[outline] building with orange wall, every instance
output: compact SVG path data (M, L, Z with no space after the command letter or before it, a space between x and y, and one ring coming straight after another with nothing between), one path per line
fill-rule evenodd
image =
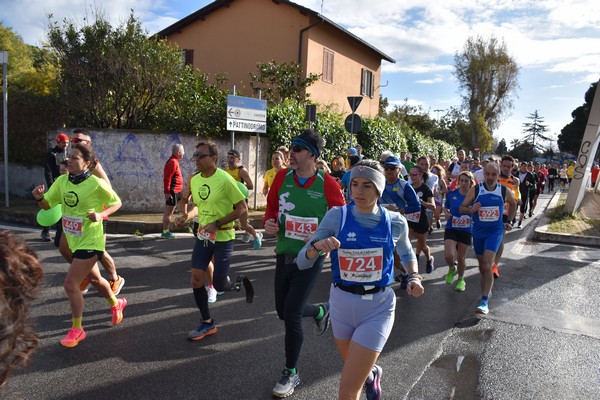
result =
M266 63L273 60L279 63L297 62L302 65L304 77L311 73L321 74L321 78L307 89L311 100L324 105L337 104L337 111L346 114L351 111L347 100L347 96L364 96L356 113L366 116L375 116L378 112L382 60L394 63L393 59L340 26L316 12L287 0L217 0L159 32L157 35L177 44L181 49L187 63L210 75L225 74L230 85L235 85L238 95L253 96L249 82L249 73L257 73L257 63Z

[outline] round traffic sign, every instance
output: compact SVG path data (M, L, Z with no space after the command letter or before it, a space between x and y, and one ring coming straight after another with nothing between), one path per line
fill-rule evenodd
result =
M345 120L345 128L349 133L354 134L359 133L362 127L362 120L360 116L356 114L349 114Z

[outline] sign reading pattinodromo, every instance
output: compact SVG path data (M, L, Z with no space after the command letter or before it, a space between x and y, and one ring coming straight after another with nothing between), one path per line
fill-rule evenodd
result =
M227 95L227 130L232 131L236 131L266 133L267 105L267 101L251 98L231 95Z

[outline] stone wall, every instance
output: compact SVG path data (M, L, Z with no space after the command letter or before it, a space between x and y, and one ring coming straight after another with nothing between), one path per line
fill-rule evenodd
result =
M123 202L122 210L130 212L161 212L164 207L163 182L163 167L171 154L172 146L179 143L184 146L185 155L180 164L185 180L195 171L195 163L192 158L195 146L203 138L175 133L152 133L112 130L89 130L94 150L103 167L107 173L113 186ZM268 139L261 137L257 146L257 135L235 134L235 147L241 154L241 162L249 171L254 182L256 167L258 164L258 181L254 184L257 191L256 206L265 205L266 198L261 194L265 171L271 165L267 161L269 144ZM9 163L9 189L11 195L23 196L29 195L34 185L44 183L43 167L31 168ZM219 166L224 167L227 159L226 155L231 146L231 139L226 140L215 140L219 146ZM57 134L64 133L70 136L72 129L54 131L49 133L49 143L53 145ZM4 192L4 164L0 168L0 191ZM254 209L254 191L249 192L249 207ZM256 148L260 149L256 163Z

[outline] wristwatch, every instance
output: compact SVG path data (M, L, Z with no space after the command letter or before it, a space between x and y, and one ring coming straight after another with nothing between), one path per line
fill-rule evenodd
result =
M217 228L221 228L223 224L220 220L216 220L215 223L215 224Z

